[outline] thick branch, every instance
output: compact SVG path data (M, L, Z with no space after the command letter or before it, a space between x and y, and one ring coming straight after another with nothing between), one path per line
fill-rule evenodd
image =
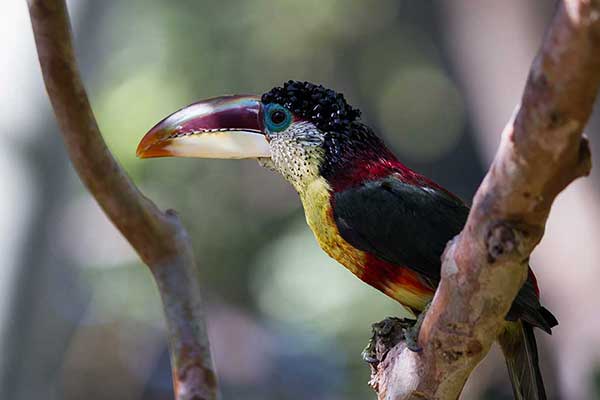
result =
M591 167L590 154L586 138L582 138L582 131L590 115L600 82L600 2L596 0L566 0L561 3L544 40L542 47L532 66L520 107L514 118L504 130L500 147L489 171L478 191L465 228L447 247L443 258L442 279L418 339L424 350L420 353L409 352L402 341L385 355L385 348L381 353L383 360L373 371L372 384L381 399L456 399L473 369L487 353L503 324L505 316L520 287L526 278L529 255L541 239L550 208L557 194L576 178L588 174Z
M83 86L75 59L67 10L64 0L28 0L29 8L36 45L46 88L62 133L69 155L80 178L110 219L124 235L151 270L161 293L170 334L170 345L176 399L214 399L218 397L218 387L207 339L197 274L189 237L174 212L163 213L148 199L143 196L116 161L106 146L100 133Z

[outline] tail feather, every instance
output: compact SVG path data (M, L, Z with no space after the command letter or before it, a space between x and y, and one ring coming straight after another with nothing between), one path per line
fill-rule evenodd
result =
M504 333L499 337L499 341L506 360L509 375L513 388L514 396L516 400L545 400L547 399L539 365L539 360L536 342L532 326L528 323L523 321L509 323Z

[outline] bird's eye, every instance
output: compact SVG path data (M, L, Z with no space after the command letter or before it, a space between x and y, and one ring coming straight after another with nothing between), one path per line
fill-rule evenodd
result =
M266 106L265 123L270 132L279 132L284 130L288 128L292 121L292 116L289 110L282 106L278 104L270 104Z
M278 125L285 121L286 117L285 113L283 111L279 110L275 110L271 112L270 116L271 120L274 124Z

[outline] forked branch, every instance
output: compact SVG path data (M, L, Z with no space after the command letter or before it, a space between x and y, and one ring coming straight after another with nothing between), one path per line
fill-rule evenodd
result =
M173 211L162 212L150 200L143 196L116 161L107 147L99 130L82 83L75 58L67 9L64 0L28 0L29 10L40 63L47 91L60 127L67 150L74 167L82 181L110 219L132 245L141 258L149 267L156 281L162 298L168 327L175 396L177 400L212 400L218 398L218 384L210 352L206 331L197 270L188 235Z

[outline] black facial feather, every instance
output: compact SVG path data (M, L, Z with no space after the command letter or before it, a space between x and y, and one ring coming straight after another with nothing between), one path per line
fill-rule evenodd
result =
M266 104L271 103L276 103L285 107L297 116L313 123L323 132L330 132L332 131L341 132L348 129L349 125L360 117L360 111L349 105L342 94L315 84L308 82L294 81L290 80L281 87L276 87L263 95L261 101Z
M325 152L320 168L321 175L328 180L343 173L350 173L352 166L360 166L362 161L373 159L394 157L372 130L360 121L360 111L347 103L343 95L325 87L308 82L294 81L290 80L281 87L276 87L263 95L261 101L266 104L277 103L287 108L296 116L311 122L323 133L323 139L322 146Z

